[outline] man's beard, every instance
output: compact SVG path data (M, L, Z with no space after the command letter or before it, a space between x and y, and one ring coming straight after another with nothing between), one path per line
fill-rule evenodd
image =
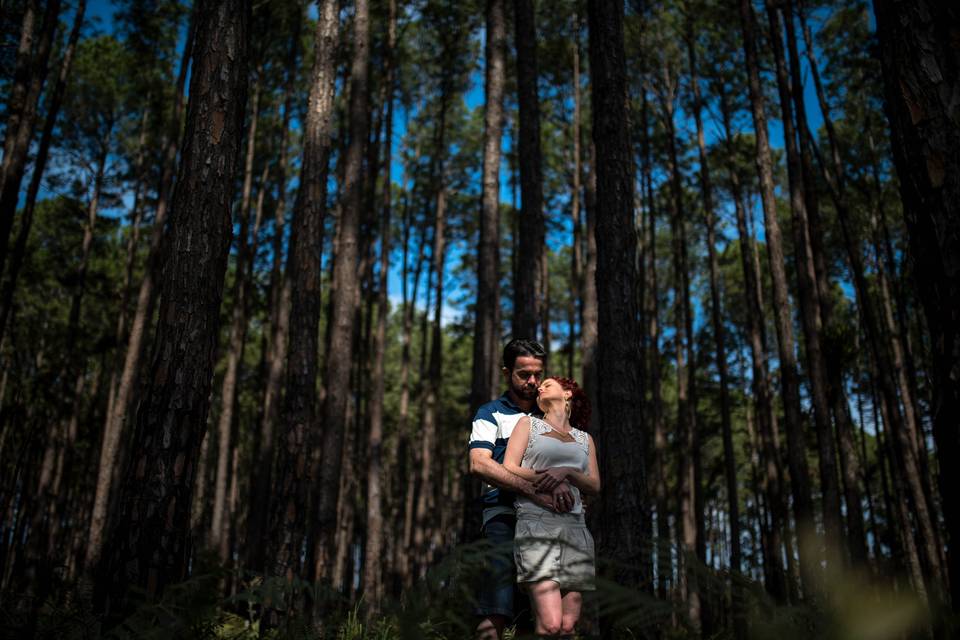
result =
M536 400L538 396L538 391L536 386L528 385L523 385L518 387L514 386L514 391L517 396L525 400Z

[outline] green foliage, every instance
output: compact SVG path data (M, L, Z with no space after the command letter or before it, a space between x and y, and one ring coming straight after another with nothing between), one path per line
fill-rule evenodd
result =
M252 640L259 637L274 640L451 640L471 637L474 621L471 612L473 587L494 554L511 554L511 547L480 542L458 546L397 601L384 602L378 617L370 617L362 600L354 606L319 587L303 581L253 577L237 595L223 599L220 588L230 573L210 565L199 574L167 590L159 602L145 602L117 627L104 632L92 610L91 585L82 583L56 603L52 600L40 609L33 638L137 640L176 638L195 640ZM747 619L751 640L798 640L814 637L829 640L894 640L921 630L929 616L915 595L856 571L836 570L823 578L823 596L816 604L780 605L773 602L760 584L741 575L718 572L688 557L684 559L710 607L726 602ZM579 638L595 637L597 621L613 630L613 639L668 638L678 640L697 637L686 621L683 605L675 600L661 600L647 593L600 578L596 592L586 592ZM320 625L303 615L286 616L279 627L262 629L264 612L281 602L289 602L291 597L307 597L326 611ZM3 612L8 632L29 627L28 621L13 617L5 604ZM601 561L599 570L616 569L616 560ZM680 619L680 627L669 629L671 619ZM514 630L508 630L508 638L521 638ZM651 551L658 545L648 540ZM726 631L715 638L730 637Z

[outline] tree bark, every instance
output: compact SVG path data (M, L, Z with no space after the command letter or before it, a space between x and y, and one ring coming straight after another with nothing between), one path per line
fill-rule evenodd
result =
M313 574L325 579L333 557L334 529L336 518L342 447L348 404L350 400L350 372L353 360L351 349L355 333L354 310L359 282L357 269L360 220L363 214L363 157L369 129L368 88L369 42L369 9L367 0L357 0L354 18L353 55L351 69L349 115L350 141L345 158L345 171L342 189L343 199L339 224L339 238L333 271L331 297L330 336L326 353L325 386L322 425L323 434L322 463L318 480L317 512L311 523L316 535L313 562Z
M383 201L380 225L380 260L377 296L377 323L375 331L373 350L374 361L372 375L373 386L370 392L367 483L366 543L363 567L363 590L371 619L379 611L383 595L383 532L384 524L383 519L384 495L381 477L383 462L383 420L385 385L384 378L388 305L388 283L391 242L390 234L392 199L392 127L395 86L395 54L397 31L397 10L395 0L390 0L388 6L388 34L385 55L386 68L384 81L386 88L385 138L383 160Z
M822 320L817 292L817 278L813 259L805 191L792 104L793 98L788 76L783 44L781 13L771 0L765 0L769 23L770 41L773 49L787 157L790 200L794 237L794 259L796 266L801 324L804 334L808 376L810 380L810 391L817 437L825 540L840 543L843 537L840 515L840 501L837 477L835 443L830 416L826 371L820 336ZM834 559L828 557L828 564L834 564Z
M6 270L7 276L0 294L0 341L4 337L13 302L13 297L31 227L39 190L45 170L55 126L64 95L85 14L86 0L79 0L75 13L73 25L64 51L57 80L48 100L44 124L21 217L17 237Z
M313 481L311 459L319 437L315 402L318 366L318 328L320 317L321 258L327 189L327 179L333 120L337 53L339 38L338 3L333 0L324 0L318 7L313 66L303 144L303 163L294 211L287 263L287 277L290 281L290 292L288 354L280 446L277 455L277 474L269 528L267 564L270 574L291 579L304 573L300 558L302 545L308 530L308 497Z
M736 214L747 303L746 313L752 365L752 381L763 466L762 485L765 491L770 518L770 525L764 536L768 543L765 547L765 568L767 572L766 588L780 602L787 602L787 579L782 560L783 555L784 529L787 525L788 518L781 459L775 433L776 415L774 409L766 352L765 315L759 293L760 287L754 266L756 251L753 239L748 231L742 197L739 176L734 168L730 166L730 179ZM724 108L724 117L728 143L730 142L729 113ZM727 145L732 157L732 145Z
M519 219L519 258L515 274L512 334L515 338L536 339L538 330L546 331L547 327L539 326L543 308L546 283L542 275L542 263L546 251L543 206L543 174L540 141L540 113L538 87L537 42L534 0L514 0L515 18L515 42L517 54L518 130L518 157L520 174L521 208Z
M578 319L582 326L583 249L583 240L581 208L581 180L582 152L581 147L580 40L580 17L574 14L574 40L571 47L572 59L572 94L573 110L571 122L571 140L573 165L570 176L571 186L570 196L571 202L572 247L570 280L571 284L571 297L568 320L569 328L567 362L567 377L575 378L574 369Z
M598 407L599 384L597 376L598 307L597 278L597 199L596 148L593 138L588 141L589 156L584 183L585 227L585 255L583 277L581 331L582 371L583 388L587 394L593 407Z
M693 97L693 111L696 127L702 198L705 216L710 292L710 311L716 349L716 360L719 380L721 427L724 455L724 466L730 527L730 570L738 575L742 570L741 534L739 518L739 500L736 456L733 440L727 362L725 328L720 300L719 271L716 248L716 218L713 199L713 188L709 168L702 116L702 101L699 84L697 58L697 44L694 38L694 27L692 14L688 14L687 47ZM735 606L733 611L735 638L745 638L747 633L746 622L743 610ZM740 598L737 580L733 584L735 602Z
M484 143L477 276L477 291L470 411L472 415L480 405L492 399L496 393L497 377L492 374L498 370L499 328L495 322L496 310L499 306L499 213L501 148L505 75L506 22L503 0L488 0L486 10Z
M124 425L127 421L130 407L140 371L140 365L156 298L155 284L160 272L168 209L176 166L185 93L184 88L192 54L197 20L194 12L190 18L187 38L183 49L178 75L174 108L168 131L157 204L143 278L140 284L122 370L115 394L111 412L106 415L100 453L96 489L84 563L85 568L92 569L100 562L113 485L120 460L120 451Z
M244 163L244 177L238 214L239 220L235 277L233 285L233 306L228 336L227 355L221 393L221 405L218 420L218 450L215 486L209 544L218 551L221 562L226 563L230 559L229 532L228 490L232 481L230 471L233 451L236 447L236 422L235 411L237 404L239 375L246 341L249 281L248 269L252 270L252 261L256 254L259 219L255 222L252 243L250 237L250 215L257 128L259 116L261 87L263 70L261 66L257 73L250 102L250 118L246 133L247 146ZM265 185L261 184L261 194Z
M794 509L798 530L800 570L805 597L810 597L816 592L817 574L816 547L811 536L815 536L813 508L809 480L809 473L802 430L797 367L791 314L784 261L783 244L776 208L774 189L773 166L769 145L766 116L762 96L757 55L755 17L749 0L740 0L740 13L756 141L756 164L760 179L769 263L773 286L774 307L780 362L781 392L783 399L788 445L787 449Z
M267 369L262 413L254 441L254 467L250 483L249 506L246 524L245 550L246 566L253 571L264 571L266 543L263 539L269 527L274 460L276 448L275 431L280 418L282 386L286 363L291 295L291 274L283 269L283 245L286 222L287 187L289 155L289 131L302 21L302 11L298 11L294 21L287 61L281 125L280 151L277 166L277 196L274 212L274 234L272 240L272 264L270 286L270 306L269 339L265 356Z
M34 44L33 24L39 9L39 3L33 0L28 2L22 23L22 32L16 60L5 131L3 160L0 166L0 274L6 265L9 240L19 200L20 189L34 132L39 99L48 73L48 62L57 29L61 2L57 0L48 0L39 33Z
M641 130L641 183L645 191L648 211L648 217L644 243L646 266L643 273L646 280L643 303L646 307L644 317L646 321L645 332L646 374L650 382L650 406L646 415L651 424L652 438L651 466L649 475L657 525L655 539L657 578L656 594L661 600L668 598L668 587L672 570L667 483L665 470L668 450L667 436L663 414L663 403L661 383L661 364L659 310L659 290L657 268L657 210L652 181L652 165L647 100L645 93L643 99Z
M197 35L183 152L173 204L172 231L163 275L159 322L152 371L139 408L132 456L121 490L118 516L97 581L100 605L113 620L126 609L131 585L144 589L150 597L158 597L168 585L184 579L189 572L190 546L189 520L195 472L206 425L219 324L219 310L232 231L231 210L246 103L248 32L252 5L241 0L202 1L196 6Z
M627 116L624 41L623 31L624 7L620 0L592 0L588 2L590 63L592 86L593 137L596 149L597 198L595 215L597 250L596 282L598 309L597 363L602 363L609 382L597 389L599 418L594 422L600 466L606 488L600 499L599 518L603 524L598 537L600 555L620 560L611 577L621 585L634 587L649 583L649 576L644 575L643 541L648 539L649 513L646 490L645 459L637 404L644 395L636 359L640 344L635 263L637 248L633 217L633 161Z
M695 409L695 357L689 277L685 212L682 196L682 179L679 166L673 108L676 92L675 83L662 97L663 124L667 138L668 166L670 177L670 220L674 284L675 334L677 389L677 436L680 446L678 453L678 503L683 553L681 560L680 587L687 604L687 616L697 635L703 630L704 615L696 568L689 566L694 558L704 562L702 493L699 448ZM672 70L664 69L664 74L672 74ZM671 84L671 80L666 80L665 85Z
M960 612L960 490L960 474L955 463L960 453L960 335L960 216L957 211L960 191L960 137L956 125L956 106L948 96L960 86L960 57L949 29L960 20L957 8L949 3L921 2L914 3L874 0L885 85L885 109L891 126L892 142L918 292L923 305L932 346L933 376L933 431L940 471L939 480L942 507L947 533L948 576L953 612Z

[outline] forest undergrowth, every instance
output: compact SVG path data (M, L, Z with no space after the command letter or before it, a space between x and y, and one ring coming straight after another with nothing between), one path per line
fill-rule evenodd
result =
M200 555L195 576L166 590L161 601L147 602L145 598L123 622L106 630L94 608L93 582L55 585L54 594L39 604L28 594L3 593L0 620L1 638L57 640L256 640L455 640L472 638L472 594L482 567L495 555L511 552L482 541L461 545L407 589L399 600L386 600L378 612L370 611L364 598L351 607L349 596L316 583L270 578L217 564L214 555ZM742 615L749 638L759 640L829 639L888 640L903 638L947 638L959 627L946 610L926 610L922 599L902 586L906 581L892 582L845 569L823 575L821 595L797 605L774 602L758 582L741 575L730 575L699 563L687 558L690 580L695 580L703 595L702 634L690 626L683 599L623 587L599 577L597 591L586 597L578 638L682 640L688 638L733 638L736 625L715 616ZM531 620L508 627L505 640L533 639ZM280 617L281 623L266 627L267 612L284 608L283 603L300 613ZM609 575L618 568L614 561L600 562L600 574ZM305 608L324 612L315 616L303 612Z

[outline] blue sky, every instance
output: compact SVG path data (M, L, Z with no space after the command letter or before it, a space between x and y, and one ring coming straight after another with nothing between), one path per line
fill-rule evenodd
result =
M87 33L93 31L108 32L112 31L113 3L105 0L92 0L88 5ZM471 84L464 97L465 104L471 108L481 108L484 100L482 60L471 77ZM810 126L815 130L821 126L822 119L808 71L804 69L805 98ZM402 170L398 154L400 143L404 133L404 116L398 112L394 127L394 160L392 164L392 178L395 182L401 180ZM775 104L768 107L769 132L772 145L779 148L783 147L783 134ZM519 202L520 198L513 191L506 161L501 163L501 201L505 203ZM400 279L400 269L395 258L391 273L389 287L395 303L399 301ZM692 137L694 129L693 119L682 113L678 119L678 135L684 138ZM705 114L705 126L708 143L714 142L719 136L719 131L709 114ZM469 247L453 245L450 249L448 264L454 264L460 253ZM556 249L570 237L568 232L562 237L552 237L549 244ZM445 320L452 320L462 311L449 306L444 313ZM504 152L508 151L513 143L506 135L502 143ZM755 230L763 238L763 224L757 224ZM315 17L316 13L315 4L310 3L308 11ZM457 283L450 281L446 291L452 292ZM557 201L566 205L569 199L562 195ZM704 320L703 314L698 312L697 317L698 324ZM815 14L812 21L815 29L819 17ZM565 212L555 212L560 216Z

